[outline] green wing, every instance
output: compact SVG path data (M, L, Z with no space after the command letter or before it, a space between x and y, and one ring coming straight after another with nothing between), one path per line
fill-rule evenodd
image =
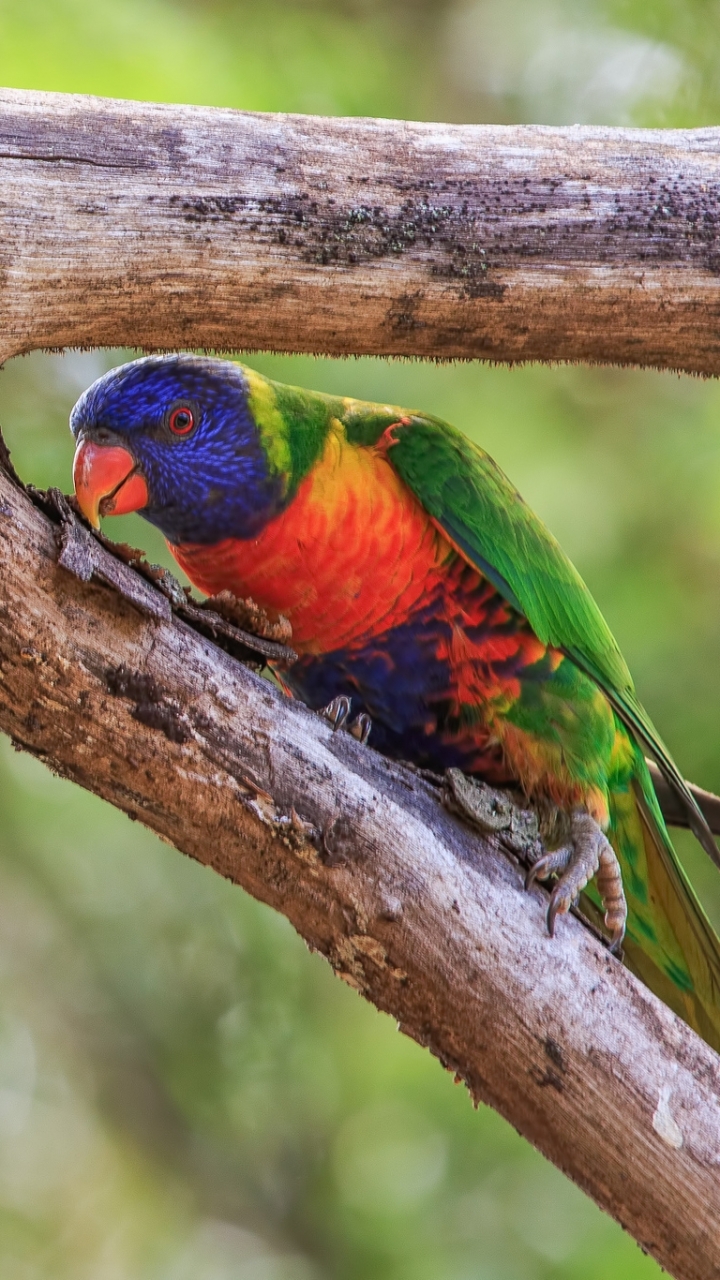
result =
M558 544L492 459L454 428L439 420L414 414L391 429L387 459L461 554L485 575L508 601L524 615L541 641L562 650L603 689L619 716L654 758L687 810L690 827L710 857L720 866L720 854L704 818L671 757L636 696L630 672L609 629L586 586Z

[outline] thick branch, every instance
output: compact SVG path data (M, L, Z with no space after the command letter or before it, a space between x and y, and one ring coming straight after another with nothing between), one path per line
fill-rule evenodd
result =
M467 358L612 361L720 373L720 130L660 131L587 128L449 126L377 120L327 119L143 104L6 90L0 93L0 359L39 347L123 345L154 347L291 350Z
M391 763L281 694L173 615L143 579L133 605L106 583L120 581L102 546L93 548L94 579L85 583L58 565L58 529L0 472L0 728L60 773L107 799L193 857L210 865L286 915L312 948L322 951L337 972L466 1081L473 1097L493 1106L613 1215L677 1278L700 1280L716 1275L720 1243L720 1062L713 1052L621 966L576 919L563 920L554 941L545 935L543 894L524 894L520 870L491 842L483 842L440 806L436 791L419 776Z

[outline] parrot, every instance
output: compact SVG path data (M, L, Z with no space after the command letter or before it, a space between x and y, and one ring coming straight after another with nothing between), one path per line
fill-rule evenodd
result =
M373 745L388 756L441 774L451 769L493 786L513 788L540 811L557 815L562 836L536 863L527 880L551 880L548 931L582 894L604 912L605 939L638 977L712 1046L720 1052L720 944L691 887L669 837L645 758L652 756L703 847L718 865L718 849L700 809L636 695L630 672L594 598L559 545L490 456L455 427L423 412L283 385L236 361L176 353L146 356L112 369L85 390L71 412L70 427L76 441L73 480L78 507L95 529L105 516L137 512L162 532L174 559L201 594L251 598L273 619L288 618L297 661L273 672L286 692L338 721L352 705L364 740L371 724Z

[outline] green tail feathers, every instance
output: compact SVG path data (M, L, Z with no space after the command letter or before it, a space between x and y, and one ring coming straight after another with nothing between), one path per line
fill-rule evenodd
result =
M624 949L626 965L656 994L720 1053L720 941L709 923L680 864L668 834L642 753L636 748L635 768L625 784L610 788L610 826L607 833L620 862L628 906L628 923Z

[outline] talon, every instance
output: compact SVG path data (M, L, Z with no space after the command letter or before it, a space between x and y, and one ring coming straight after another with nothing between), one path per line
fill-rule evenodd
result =
M559 908L556 905L551 898L551 902L546 913L546 923L549 936L553 939L554 933L555 919Z
M564 847L546 854L538 859L528 871L525 882L526 891L533 887L537 880L544 880L552 874L562 872L567 868L572 857L572 849Z
M345 726L351 711L351 699L343 695L335 698L324 708L318 713L329 721L334 731L341 729Z
M560 876L551 896L547 914L547 925L550 936L554 936L554 929L557 916L568 912L589 881L594 877L603 907L605 925L610 934L609 948L613 953L617 952L624 938L627 915L627 909L619 863L612 847L598 824L586 812L576 812L571 821L572 847L555 850L541 857L531 868L526 877L526 888L531 888L538 879L543 880L554 873Z
M548 932L550 937L554 937L554 931L555 921L558 914L566 914L569 910L573 900L563 887L563 881L561 880L552 893L546 917Z
M372 729L372 718L366 713L360 713L348 728L349 732L364 745L367 743Z

